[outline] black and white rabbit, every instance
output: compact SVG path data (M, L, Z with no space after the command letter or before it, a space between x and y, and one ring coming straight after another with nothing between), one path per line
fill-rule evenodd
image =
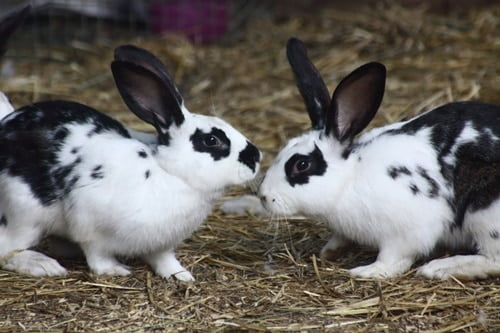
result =
M331 99L326 86L317 70L308 58L305 46L299 39L291 38L287 45L287 54L312 124L311 130L291 140L280 152L266 174L259 191L263 205L275 214L291 215L299 212L324 220L333 234L323 250L323 254L336 250L350 241L379 248L377 260L369 265L357 267L349 271L355 276L376 278L395 277L408 271L417 258L425 257L439 244L452 249L466 247L477 254L452 256L434 260L419 268L418 273L430 278L460 277L466 279L483 278L500 274L500 107L478 102L459 102L447 104L409 120L373 129L355 138L372 120L382 100L385 86L386 70L382 64L373 62L359 67L342 80L335 90Z
M193 276L176 260L174 248L200 226L209 213L215 200L220 197L227 186L244 183L254 178L259 169L261 155L258 149L238 131L220 118L190 113L185 107L182 97L162 63L151 53L133 46L124 46L116 49L111 67L116 84L125 102L133 113L156 129L158 138L152 140L146 135L141 142L130 131L114 119L87 106L67 101L52 101L36 103L21 108L8 114L0 123L0 259L2 268L36 276L65 275L66 271L56 260L30 249L38 243L43 236L51 234L65 237L76 243L82 248L89 267L95 274L128 275L130 270L117 260L115 256L139 256L149 263L157 274L163 277L174 276L181 280L194 280Z

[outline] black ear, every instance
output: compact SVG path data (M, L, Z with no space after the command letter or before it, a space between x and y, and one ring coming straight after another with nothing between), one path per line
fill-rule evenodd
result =
M29 4L22 7L14 9L8 12L3 14L0 19L0 57L4 55L7 50L7 44L9 39L14 32L22 23L30 11L31 7Z
M327 134L333 131L333 135L341 142L347 140L352 140L354 136L363 130L374 117L382 101L385 89L386 69L384 65L376 62L370 62L356 69L342 80L334 91L330 108L328 112L327 125L325 130Z
M327 88L317 69L308 58L306 49L302 41L296 38L289 38L287 45L287 57L295 76L299 90L304 100L312 125L312 129L321 129L325 127L326 115L330 102L330 96Z
M130 62L116 60L111 63L112 72L118 89L123 99L131 111L144 121L153 125L161 134L173 124L178 126L182 124L184 120L184 116L182 110L182 104L179 103L175 95L165 85L164 80L155 73L146 68Z
M183 98L164 64L153 54L146 50L133 45L123 45L116 48L114 52L114 59L134 63L145 68L152 72L157 76L164 81L164 83L175 97L180 105L183 103Z

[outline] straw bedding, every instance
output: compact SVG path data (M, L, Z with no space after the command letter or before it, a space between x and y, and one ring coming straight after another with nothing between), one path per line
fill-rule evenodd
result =
M500 283L497 277L479 281L434 281L415 276L414 269L400 278L386 280L356 279L349 276L347 269L373 261L377 254L369 249L353 248L333 263L320 260L318 254L328 235L324 226L312 220L299 217L275 220L256 216L232 216L215 209L204 225L177 250L178 257L197 279L193 285L159 278L141 261L126 259L134 274L127 277L98 277L88 272L83 258L59 260L70 270L69 276L58 278L32 278L0 270L0 332L29 331L62 332L93 331L319 331L344 332L495 332L500 330ZM235 41L212 45L194 45L177 36L130 38L108 42L97 40L93 43L72 42L60 47L13 48L6 60L14 65L15 73L0 83L0 89L6 92L17 107L36 100L62 98L80 101L111 114L124 123L139 130L152 130L127 111L115 89L109 69L113 48L122 43L133 43L148 49L163 59L175 77L191 111L220 116L232 123L254 141L266 154L265 167L287 139L308 128L309 123L286 60L284 46L289 36L298 36L306 42L310 54L331 90L343 76L364 62L375 60L385 63L388 69L387 90L381 109L372 125L378 125L410 117L437 105L456 100L475 99L500 104L500 5L437 14L420 7L407 8L383 3L379 6L343 11L328 7L316 12L290 13L274 19L250 19ZM230 189L228 197L247 192L243 189Z

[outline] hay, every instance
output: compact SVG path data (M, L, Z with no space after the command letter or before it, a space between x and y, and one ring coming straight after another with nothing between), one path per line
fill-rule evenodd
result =
M381 281L351 278L346 269L375 260L376 253L356 247L333 264L316 258L327 237L327 229L314 221L297 217L269 223L266 218L229 216L215 210L205 225L177 250L180 259L198 280L195 284L159 279L142 261L128 260L134 274L128 277L97 277L89 273L83 259L61 261L70 271L69 276L58 278L32 278L0 270L0 332L29 331L60 332L95 331L247 331L416 332L495 332L500 330L500 282L494 278L477 282L428 280L415 276L414 269L400 278ZM168 36L90 44L75 42L63 48L12 49L7 60L15 63L15 76L0 83L0 90L5 91L18 106L35 100L61 98L77 100L107 112L126 124L140 130L152 130L126 111L115 89L108 69L113 48L120 43L134 43L149 49L166 61L180 86L192 111L223 116L250 137L266 152L266 165L287 139L309 127L308 120L284 55L284 46L288 36L297 36L306 41L312 57L332 90L342 76L366 61L379 60L388 65L388 78L386 96L374 124L378 125L412 116L437 105L454 100L475 99L500 104L500 39L500 9L499 5L443 14L430 13L423 8L409 9L395 5L382 4L375 8L341 11L326 7L314 14L293 12L277 21L253 19L247 24L242 41L226 45L194 46L178 36ZM242 189L233 189L230 194L241 193Z

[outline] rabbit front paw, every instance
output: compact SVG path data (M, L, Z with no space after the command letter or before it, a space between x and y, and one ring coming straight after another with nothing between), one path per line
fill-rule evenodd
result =
M380 261L376 261L370 265L360 266L350 270L351 275L362 278L373 278L378 279L391 278L396 277L406 272L411 264L411 261L407 260L402 260L401 262L388 264Z
M444 280L453 277L463 280L483 279L492 276L500 276L500 262L488 258L482 255L457 255L451 257L436 259L424 265L418 269L417 274L429 278L440 279Z
M100 264L92 266L91 269L94 274L99 275L109 275L126 276L131 274L130 270L126 267L128 266L118 263L108 264L100 263Z
M177 273L172 274L177 280L182 281L188 282L189 281L195 281L195 279L190 272L185 270L186 271L181 271Z
M269 212L265 209L260 200L257 196L253 195L243 195L238 197L230 199L224 202L220 205L220 209L226 214L245 215L251 214L261 216L268 216Z
M56 260L36 251L28 250L24 250L15 254L3 260L2 266L4 269L14 271L28 275L41 277L44 276L63 276L67 275L66 269L59 264Z
M170 249L168 250L162 251L145 256L145 260L149 263L158 275L164 278L168 278L172 277L172 276L181 281L195 281L195 280L191 273L182 266L175 256L175 253Z
M130 271L127 266L120 263L112 256L102 254L95 251L85 251L87 263L93 273L97 275L112 275L125 276L130 275Z
M391 272L384 264L377 262L369 265L359 266L355 268L350 270L351 275L362 278L371 278L380 279L387 278L391 276Z

